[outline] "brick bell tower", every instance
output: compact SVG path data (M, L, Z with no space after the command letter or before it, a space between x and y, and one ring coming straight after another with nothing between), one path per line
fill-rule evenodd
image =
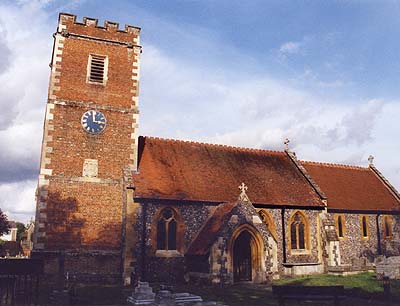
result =
M118 23L105 21L103 26L99 26L97 19L83 18L83 22L77 22L75 15L60 13L54 40L49 89L46 109L37 194L36 227L33 257L45 258L45 272L60 279L67 274L71 277L84 281L102 281L117 282L121 281L123 269L125 218L128 192L131 180L130 172L136 169L137 144L139 71L141 48L139 40L140 28L127 25L120 31Z

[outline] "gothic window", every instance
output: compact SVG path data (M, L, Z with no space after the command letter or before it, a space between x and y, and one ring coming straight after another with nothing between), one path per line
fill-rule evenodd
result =
M157 222L157 250L177 250L177 224L175 212L170 208L163 209Z
M276 238L275 226L272 218L269 213L265 210L263 209L261 209L257 211L262 221L267 227L270 232L274 237L276 240L277 236Z
M345 233L346 229L345 224L345 216L341 214L337 215L335 215L336 224L336 228L337 234L339 238L345 238Z
M387 215L385 216L383 216L383 222L384 238L387 239L391 239L392 237L392 217Z
M107 79L108 61L108 60L107 56L91 54L90 53L89 58L87 72L87 81L90 83L100 84L104 85Z
M307 248L307 242L308 230L307 223L305 218L300 212L296 212L293 216L290 223L290 241L291 241L290 245L292 250L303 250Z
M364 239L364 240L369 238L368 220L368 217L366 216L362 216L361 219L361 231L362 239Z

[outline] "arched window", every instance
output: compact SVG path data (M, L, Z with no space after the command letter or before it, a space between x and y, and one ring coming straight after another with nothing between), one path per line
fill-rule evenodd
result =
M171 208L166 208L161 211L160 216L157 222L157 250L177 250L177 223L175 213Z
M392 217L387 215L385 216L383 216L383 225L384 235L384 239L392 239Z
M272 218L269 213L265 210L263 209L259 209L258 212L260 218L265 225L266 225L268 229L275 239L277 239L276 234L275 226Z
M368 221L368 216L365 216L365 215L361 217L361 231L362 239L364 239L364 240L369 238L369 234Z
M303 250L307 248L308 247L307 242L308 229L305 217L299 212L296 212L291 219L290 226L290 241L291 241L290 245L292 250Z
M336 225L336 229L338 237L341 238L345 238L346 227L345 226L345 216L342 214L335 214Z

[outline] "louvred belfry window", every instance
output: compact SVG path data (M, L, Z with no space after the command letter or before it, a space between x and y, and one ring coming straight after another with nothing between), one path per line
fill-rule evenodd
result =
M177 248L176 238L177 232L177 223L173 209L167 208L161 212L160 217L157 223L157 250L176 250Z
M88 69L88 74L87 78L88 82L93 83L101 84L105 84L105 83L107 79L108 58L105 56L100 55L90 54L89 58Z

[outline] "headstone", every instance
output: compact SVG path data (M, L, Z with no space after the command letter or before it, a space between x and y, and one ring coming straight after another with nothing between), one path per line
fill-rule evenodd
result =
M382 279L383 277L387 277L390 279L400 279L400 256L394 256L392 257L383 257L379 258L375 261L376 267L376 272L379 279Z
M160 306L175 306L175 299L171 291L167 290L160 290L157 294L156 299L157 305Z
M138 286L135 289L131 296L128 297L127 301L132 304L137 305L150 305L154 303L155 299L155 294L152 289L147 282L138 282Z
M189 303L203 302L201 301L203 301L201 297L188 293L176 293L175 295L174 293L175 302L178 306L181 305L185 305Z

